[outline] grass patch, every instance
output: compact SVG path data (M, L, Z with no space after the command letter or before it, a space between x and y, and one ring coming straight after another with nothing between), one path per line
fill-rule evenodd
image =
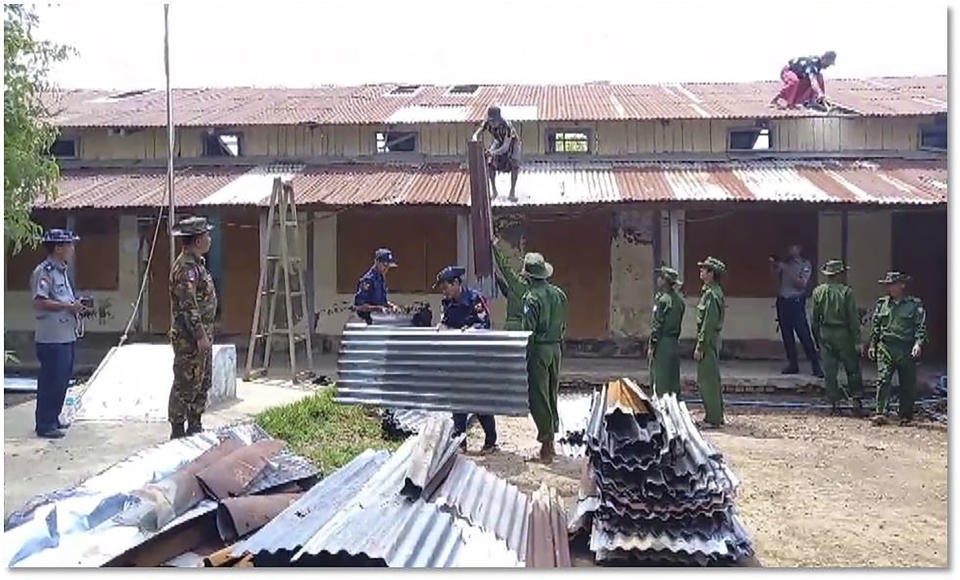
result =
M375 411L361 406L340 404L334 401L335 388L326 388L321 391L294 403L268 409L257 415L255 420L273 437L286 441L294 451L310 458L325 476L347 463L358 454L368 448L396 450L400 443L383 439L380 420Z

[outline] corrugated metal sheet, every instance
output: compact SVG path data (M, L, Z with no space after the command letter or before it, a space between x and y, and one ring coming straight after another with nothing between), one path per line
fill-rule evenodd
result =
M304 566L329 565L375 565L409 568L439 567L514 567L519 565L516 555L490 535L474 530L450 514L439 509L436 505L419 500L413 502L401 497L393 497L381 503L357 507L354 511L333 521L318 532L293 559L294 564Z
M337 400L346 403L391 407L525 416L528 412L528 400L526 374L526 349L529 332L472 330L467 331L408 328L380 328L372 325L363 330L344 330L338 362Z
M518 202L508 201L509 175L498 174L498 190L503 194L492 202L495 208L629 202L785 202L934 205L947 203L947 170L945 161L900 160L888 159L868 161L820 160L769 160L714 162L573 162L529 161L522 166L517 185ZM182 168L177 172L176 193L178 205L186 207L225 205L267 206L274 176L291 176L298 204L336 207L382 205L470 206L469 179L466 169L456 164L399 165L395 164L352 164L321 166L271 166L255 168ZM87 169L64 171L57 199L37 203L38 209L105 209L155 207L166 203L165 173L158 169Z
M739 482L723 461L722 456L700 436L685 406L672 395L651 399L632 380L624 379L608 384L595 398L586 429L586 439L590 452L589 471L584 473L577 505L570 515L570 532L588 531L590 548L599 560L627 559L685 561L705 565L712 562L733 561L752 555L752 541L740 521L733 501Z
M400 494L413 499L423 497L428 500L438 486L446 477L452 467L458 446L465 440L465 433L454 436L454 424L450 418L437 418L427 423L416 439L417 443L410 460Z
M430 500L441 506L446 506L459 516L504 541L509 548L518 554L519 561L527 560L527 537L530 532L528 527L531 510L531 499L513 485L459 454L450 472Z
M468 177L466 171L457 164L390 165L383 164L357 164L307 167L292 180L298 204L320 204L334 206L369 205L452 205L465 206L469 204Z
M257 425L243 424L167 442L136 454L74 488L34 499L21 511L11 515L7 523L10 527L4 532L3 555L6 564L28 567L82 567L101 566L159 536L169 533L216 509L216 502L203 500L153 533L134 525L122 525L122 516L138 504L131 490L164 480L222 441L235 440L246 446L266 439L267 435Z
M650 85L621 85L602 82L576 85L483 85L473 94L449 94L449 87L427 85L410 95L392 95L394 84L298 89L215 88L174 90L174 119L178 126L333 124L370 124L374 123L482 121L489 105L499 105L508 119L552 121L589 121L633 119L774 118L823 115L813 110L780 110L768 104L779 89L780 82L654 84ZM832 101L855 113L874 116L921 115L947 112L947 76L828 80L827 89ZM75 90L49 96L57 125L71 127L160 127L165 125L165 99L163 90L152 90L122 98L113 98L105 91Z
M257 565L284 564L322 527L351 501L370 478L390 457L389 452L366 450L345 466L328 476L249 538L235 547L234 556L240 557L247 553L252 554Z

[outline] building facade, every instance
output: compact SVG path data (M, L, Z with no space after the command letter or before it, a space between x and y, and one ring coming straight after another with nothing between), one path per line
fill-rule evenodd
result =
M523 251L542 251L555 266L557 282L569 293L571 348L587 353L632 355L641 351L649 330L654 266L664 261L680 269L691 306L698 292L696 261L711 253L728 263L725 352L736 357L781 356L773 304L776 285L769 275L767 257L800 242L813 263L844 258L861 308L868 309L880 290L875 281L892 267L914 274L914 289L928 305L932 353L946 353L946 77L831 81L834 112L782 111L767 106L778 86L771 83L659 85L491 86L374 85L312 89L208 89L175 91L177 212L207 215L217 226L210 264L222 293L221 332L243 343L249 333L259 268L258 255L267 201L276 175L292 180L300 212L309 294L320 344L334 349L356 284L378 246L392 247L401 265L387 279L396 303L439 299L430 292L434 274L449 263L471 266L469 179L465 165L467 142L489 105L498 105L522 138L524 159L514 203L502 196L492 203L499 234L518 264ZM72 91L55 97L60 138L53 149L64 167L58 194L37 204L36 219L45 225L72 226L82 237L74 273L77 286L97 298L97 312L87 332L118 333L134 317L134 330L160 335L168 328L168 240L156 219L166 202L166 136L163 92ZM33 328L26 279L39 256L28 252L7 258L5 296L8 334ZM143 278L148 278L142 307L134 314L133 307ZM493 300L494 318L503 322L504 303ZM683 334L692 337L694 321L691 308ZM505 195L510 177L498 177L498 189Z

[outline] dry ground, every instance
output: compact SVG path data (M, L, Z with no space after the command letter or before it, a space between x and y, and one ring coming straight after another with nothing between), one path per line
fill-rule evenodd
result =
M722 453L742 482L737 502L744 521L753 534L759 564L771 567L943 567L947 566L947 433L943 426L924 423L911 427L888 426L878 429L865 420L808 413L783 414L754 410L729 410L724 430L704 433ZM528 461L537 449L534 426L529 418L498 418L501 453L476 459L529 493L546 481L571 502L575 496L583 461L560 457L551 467ZM472 452L482 444L482 430L474 425L468 441ZM698 409L692 410L696 419L702 412Z

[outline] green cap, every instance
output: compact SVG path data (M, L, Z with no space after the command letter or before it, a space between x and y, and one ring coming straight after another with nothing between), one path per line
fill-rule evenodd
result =
M676 285L679 281L679 272L673 268L666 266L661 266L655 270L656 274L662 277L669 283Z
M712 256L708 256L704 261L698 262L698 267L705 267L711 270L716 273L722 274L726 272L726 265L720 260Z
M826 276L835 276L848 270L848 269L841 260L828 260L823 266L820 272Z
M535 253L527 253L524 258L523 271L523 275L534 279L546 279L552 276L553 272L553 268L551 264L546 262L542 254L533 252Z
M173 236L193 236L205 234L213 229L213 225L208 224L206 217L192 216L181 219L173 229Z
M908 282L911 278L910 276L904 273L896 271L888 271L883 279L879 280L878 283L887 285L890 284L900 283L904 283Z

